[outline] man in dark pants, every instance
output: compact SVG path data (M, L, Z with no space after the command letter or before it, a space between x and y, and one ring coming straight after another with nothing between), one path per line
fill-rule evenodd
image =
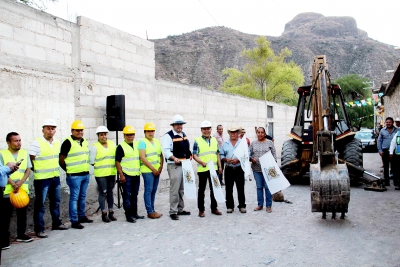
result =
M382 158L384 169L384 174L385 186L390 186L390 179L389 175L390 161L389 152L390 144L393 138L396 134L398 130L398 128L394 127L394 122L392 117L387 117L385 121L386 127L385 127L380 131L379 136L377 141L377 145L379 154Z
M135 223L137 219L144 219L144 216L139 216L137 213L137 197L139 189L140 183L140 162L139 155L138 142L134 141L135 135L135 129L131 126L125 126L123 130L124 138L124 142L118 145L116 150L115 163L119 176L120 182L123 190L122 194L123 198L123 205L125 212L126 219L128 222Z
M225 179L226 201L227 213L232 213L234 209L233 187L236 182L236 187L237 191L239 204L238 207L241 213L246 213L245 194L244 188L245 184L244 173L241 167L239 159L234 156L233 153L235 149L243 140L239 139L239 135L242 129L236 126L233 126L228 129L229 140L223 143L220 153L221 160L227 164L224 175Z
M400 165L399 167L400 161L400 131L397 131L396 135L395 135L391 141L391 142L389 150L390 158L392 165L393 174L395 190L400 190Z

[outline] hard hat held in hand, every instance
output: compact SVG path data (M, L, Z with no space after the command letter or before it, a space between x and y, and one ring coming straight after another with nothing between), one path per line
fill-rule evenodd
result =
M18 209L26 207L29 204L30 200L30 199L27 193L21 188L19 188L16 194L14 191L11 191L10 194L10 201L13 206L14 207Z
M155 131L156 129L155 125L152 123L146 123L144 126L144 130L147 131Z
M171 126L175 124L186 124L186 122L184 121L182 116L178 114L176 114L173 118L173 122L170 124Z
M81 120L76 120L72 123L71 128L72 129L79 130L83 130L85 129L84 125Z
M123 130L123 134L135 134L135 129L131 126L125 126Z
M47 119L43 122L42 127L49 126L57 127L55 120L51 119Z
M207 128L212 127L212 125L210 121L205 120L205 122L204 120L201 124L201 128Z
M101 133L107 133L110 131L106 128L108 127L103 126L99 126L98 128L97 126L96 133L96 134Z

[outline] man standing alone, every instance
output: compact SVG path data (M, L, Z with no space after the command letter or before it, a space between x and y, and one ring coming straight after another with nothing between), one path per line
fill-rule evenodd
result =
M223 127L222 125L218 125L217 128L217 129L216 133L212 136L215 137L218 143L218 147L220 151L224 142L223 135ZM221 186L223 186L225 185L223 181L223 173L219 173L218 171L218 176ZM224 169L224 163L225 162L221 161L221 166L222 172Z
M48 119L43 123L42 130L43 136L36 139L30 146L29 152L33 167L34 173L35 202L34 205L34 230L38 238L46 238L48 237L45 231L45 225L43 217L45 212L45 202L48 195L50 206L50 211L52 219L52 230L66 230L69 228L60 221L60 211L59 207L61 199L60 188L60 175L58 159L60 150L60 142L56 139L54 137L57 125L53 119Z
M184 210L184 203L183 199L184 191L183 177L181 160L192 159L192 154L190 150L190 143L186 135L183 131L183 124L186 124L181 115L177 114L173 117L173 121L170 125L174 128L163 136L162 144L164 157L167 159L167 169L170 180L170 218L173 220L179 220L179 215L190 215L190 212Z
M386 127L385 127L380 131L377 143L379 154L382 158L384 169L384 174L385 186L390 186L389 170L390 164L389 150L391 141L396 134L398 130L398 128L394 127L394 122L392 117L387 117L385 121Z

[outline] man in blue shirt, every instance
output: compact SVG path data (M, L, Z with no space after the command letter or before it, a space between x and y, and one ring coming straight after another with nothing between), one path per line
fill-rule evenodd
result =
M387 117L385 121L386 127L385 127L380 131L379 136L377 141L377 145L379 154L382 158L382 160L384 168L384 174L385 186L390 186L389 169L390 162L389 151L390 145L393 138L396 134L398 130L398 128L394 127L394 122L392 117Z
M239 137L239 135L242 129L236 126L233 126L228 129L229 140L223 143L220 151L220 155L221 161L223 161L228 165L226 165L224 174L225 178L226 200L227 213L232 213L234 209L233 187L236 182L236 186L239 204L238 207L241 213L246 213L245 194L244 188L245 184L244 173L241 167L239 159L233 155L235 148L240 144L241 140Z

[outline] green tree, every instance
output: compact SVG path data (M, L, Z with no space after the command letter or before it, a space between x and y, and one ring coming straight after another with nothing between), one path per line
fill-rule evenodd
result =
M47 2L56 2L59 0L14 0L14 1L25 4L32 7L36 8L42 11L46 9L47 9Z
M369 79L360 76L356 74L350 74L339 78L334 81L335 84L339 84L341 88L346 102L352 102L365 100L371 97L372 93L367 84ZM374 119L373 115L374 111L373 105L368 105L363 106L351 106L346 108L350 120L353 126L359 127L374 128Z
M288 61L287 57L291 56L291 51L286 48L282 49L278 55L272 50L270 42L264 37L260 37L255 40L257 45L254 49L245 50L240 54L247 59L249 63L244 66L243 71L233 68L225 68L222 72L225 79L221 87L223 91L258 99L263 99L270 101L292 105L297 105L297 95L293 89L296 88L304 83L304 78L301 68L292 61Z

